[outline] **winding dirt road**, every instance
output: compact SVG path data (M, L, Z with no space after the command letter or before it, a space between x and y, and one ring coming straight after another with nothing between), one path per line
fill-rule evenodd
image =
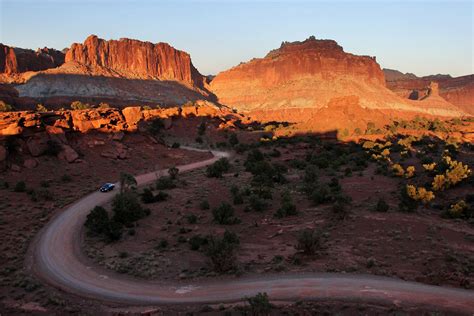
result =
M129 304L202 303L236 302L247 296L252 296L260 292L266 292L273 301L322 300L335 300L370 303L393 304L407 307L415 306L468 314L474 314L474 291L434 286L388 278L367 275L319 273L264 275L237 278L225 277L210 281L178 281L174 283L142 281L111 272L91 264L83 254L81 248L83 233L83 224L88 213L93 207L110 201L118 190L107 193L95 192L81 199L56 216L39 234L32 246L32 267L34 272L45 281L68 292L95 299ZM221 157L228 157L229 153L214 151L214 158L177 167L184 172L209 165ZM143 185L155 180L157 176L165 174L166 170L136 176L138 184Z

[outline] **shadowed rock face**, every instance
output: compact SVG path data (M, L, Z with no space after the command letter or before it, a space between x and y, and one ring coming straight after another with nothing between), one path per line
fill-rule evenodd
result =
M387 87L402 97L409 99L422 100L428 95L431 82L436 82L439 86L439 95L447 101L457 106L466 112L474 115L474 75L470 75L458 77L452 77L448 75L436 75L432 76L418 77L412 74L404 74L395 70L388 69L384 69Z
M270 109L287 107L306 108L320 108L326 105L332 97L355 95L363 96L368 93L380 93L381 89L385 90L385 81L383 72L373 57L352 55L343 51L342 47L332 40L318 40L311 37L303 42L283 43L280 48L272 51L263 58L255 59L218 74L211 83L211 90L219 99L221 103L229 105L245 110L262 109L266 108Z
M47 48L38 49L36 52L28 49L15 48L0 44L0 73L11 74L16 74L29 71L39 71L48 69L58 67L64 63L64 53L53 49Z
M110 74L133 79L146 79L175 80L199 88L203 88L203 77L192 64L190 56L188 53L178 50L166 43L158 43L156 44L129 39L111 40L107 41L99 38L94 35L90 35L83 44L73 44L66 54L65 62L75 62L90 67L93 74L104 75Z

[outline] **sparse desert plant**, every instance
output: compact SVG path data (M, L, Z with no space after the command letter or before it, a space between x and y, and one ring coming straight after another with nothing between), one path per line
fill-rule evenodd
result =
M173 166L174 167L172 167L168 169L168 173L169 175L172 180L176 179L179 173L179 169Z
M207 167L206 172L207 177L210 177L221 178L223 173L229 171L230 167L229 159L225 158L221 158L211 165Z
M268 297L267 293L261 293L259 292L258 294L252 297L247 297L246 299L249 305L251 314L255 316L260 315L270 315L272 308L273 307L268 298Z
M236 134L235 133L231 133L229 137L228 141L231 146L235 146L239 144L239 140Z
M26 188L26 183L24 181L20 181L16 183L14 188L13 191L16 192L26 192L27 186Z
M89 109L90 107L90 105L86 103L83 103L79 101L73 101L70 106L71 109L74 110L82 110Z
M294 204L290 194L288 191L283 192L282 201L280 208L278 209L274 215L277 218L282 218L284 217L296 215L298 213L297 210L296 205Z
M383 198L380 198L377 203L375 207L375 211L378 212L387 212L389 210L389 206Z
M224 201L221 205L217 207L212 210L213 218L215 222L221 225L231 225L236 224L240 222L240 220L234 216L234 208L229 204L225 202Z
M120 223L124 225L129 225L134 222L144 217L149 214L149 210L143 208L140 204L137 198L135 193L128 191L118 194L114 197L112 202L113 220Z
M199 204L199 208L202 210L206 210L210 209L210 205L208 201L206 200L202 200Z
M12 105L11 107L11 105L4 102L5 101L0 100L0 112L6 112L13 111L14 109Z
M416 201L420 201L424 203L425 204L429 202L435 198L435 196L433 192L425 189L424 187L418 187L418 188L413 185L407 185L406 188L407 193L410 198Z
M155 184L156 189L159 190L163 190L172 189L176 187L176 185L171 177L167 176L163 176L159 178L158 178Z
M465 165L461 162L455 161L449 156L444 156L442 161L443 165L439 167L442 169L446 169L444 174L439 174L435 176L433 180L432 185L433 190L437 191L441 191L449 188L457 184L470 176L472 172L467 165Z
M105 233L107 231L109 224L109 217L107 212L104 208L100 206L96 206L90 212L87 216L87 217L86 221L84 225L88 228L90 233L98 235Z
M313 203L314 205L318 205L327 202L331 200L331 197L329 187L326 185L318 185L313 188L313 189L309 194L309 198Z
M194 214L188 214L186 217L187 220L189 224L196 224L198 219L198 217Z
M422 165L425 170L428 171L433 171L436 167L436 163L435 162L424 164Z
M342 220L346 218L349 214L349 212L346 206L347 203L345 201L341 200L336 200L332 206L332 211L335 218L335 219Z
M259 196L255 194L252 194L249 198L248 200L249 204L247 208L245 209L248 211L263 212L268 206L268 205L264 199Z
M36 109L35 107L36 112L48 112L48 109L42 104L37 104Z
M398 164L394 164L393 166L392 164L392 171L394 174L395 175L399 177L403 177L405 173L405 172L402 166Z
M415 167L413 166L408 166L406 170L405 177L408 178L412 178L415 174Z
M467 203L463 200L461 200L456 203L451 205L448 212L451 218L457 218L462 217L464 212L468 207Z
M121 172L120 175L120 192L122 193L136 187L137 183L136 178L131 175L127 173L123 172Z
M203 136L205 134L206 130L206 124L203 120L203 123L202 121L198 127L198 135Z
M297 242L296 249L302 252L307 255L314 255L318 253L322 248L322 235L320 231L316 229L305 229L298 234L297 238Z
M155 118L157 119L153 119L149 124L147 129L150 134L155 136L159 135L162 130L165 126L163 120L159 118Z
M238 246L239 242L237 235L226 231L223 237L221 238L214 236L209 236L208 243L205 253L209 258L214 268L218 272L226 272L235 268L236 264L235 251Z
M197 235L193 236L189 239L190 249L195 251L200 249L201 247L202 246L207 245L208 241L208 238L200 235Z
M179 142L174 142L171 147L175 149L177 148L181 148L179 147L181 146Z

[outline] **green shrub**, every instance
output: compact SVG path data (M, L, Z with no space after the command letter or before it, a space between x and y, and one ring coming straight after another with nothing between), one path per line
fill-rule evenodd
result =
M201 123L198 127L198 135L203 136L205 134L206 130L206 124L205 122L201 122Z
M89 109L90 107L90 105L86 103L83 103L79 101L73 101L70 106L71 109L74 110L82 110Z
M165 126L163 120L159 118L156 118L151 121L147 129L150 134L154 136L156 136L160 134L160 133L164 127Z
M332 209L332 211L336 219L342 220L344 219L348 216L349 212L344 201L338 201L338 200L333 204Z
M252 315L270 315L273 306L272 305L269 301L267 293L260 293L260 292L255 296L246 298L248 303L250 306L250 310Z
M167 176L163 176L156 180L155 186L157 190L163 190L176 188L176 185L171 177Z
M221 205L213 209L212 214L213 214L213 218L215 222L221 225L229 225L236 224L240 222L240 220L234 216L234 210L232 206L230 204L223 202Z
M14 192L26 192L26 183L24 181L20 181L18 182L17 182L14 188Z
M297 209L295 205L292 200L290 193L287 191L283 193L281 206L280 207L276 212L274 215L277 218L281 218L289 216L292 216L297 214Z
M48 110L45 106L41 104L37 104L36 109L35 107L36 112L48 112Z
M220 238L213 236L209 238L207 247L205 253L209 258L214 268L218 272L226 272L235 268L236 264L235 251L238 246L239 242L238 237L234 234L226 232L223 237L224 238Z
M111 241L115 241L120 239L122 235L122 226L120 223L110 220L108 214L104 208L97 205L87 216L86 221L84 225L88 229L88 233L92 235L105 237L106 240Z
M168 173L170 177L172 180L176 179L179 173L179 169L175 167L172 167L168 169Z
M198 219L196 215L192 214L188 214L186 217L187 220L189 224L193 224L197 223L197 221Z
M199 208L202 210L206 210L210 209L210 205L208 201L206 200L202 200L199 205Z
M257 195L254 194L249 197L249 201L248 210L251 210L257 212L263 212L268 206L268 205L262 198Z
M174 142L171 147L175 149L178 148L180 148L180 143L178 142Z
M389 206L384 199L380 198L377 203L375 209L376 212L387 212L389 210Z
M239 144L239 141L237 135L235 133L231 133L228 140L229 144L234 147L235 146Z
M149 214L149 210L144 209L140 204L136 196L133 192L125 192L116 195L112 202L112 208L114 215L113 220L120 223L124 225L128 225L144 217Z
M230 167L229 159L225 158L221 158L211 165L207 167L206 173L207 177L213 177L218 178L222 177L222 173L229 171Z
M309 192L309 198L313 203L313 204L317 205L325 203L331 200L330 190L329 190L328 186L324 185L320 185L313 187L312 191Z
M1 100L0 101L0 112L7 112L12 111L14 110L13 106L10 105Z
M322 236L321 232L315 229L305 229L298 234L297 241L296 249L308 255L314 255L322 249Z
M199 250L201 246L207 245L208 243L208 239L207 237L203 237L200 235L195 235L189 239L190 249L193 250Z

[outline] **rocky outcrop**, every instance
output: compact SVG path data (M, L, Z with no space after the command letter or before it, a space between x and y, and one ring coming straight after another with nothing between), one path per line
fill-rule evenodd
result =
M227 108L218 106L210 102L201 101L196 103L192 106L157 109L143 109L139 107L129 107L122 109L111 108L103 109L99 108L83 110L72 110L48 112L44 113L27 111L19 112L0 112L0 136L20 135L25 133L34 134L28 141L30 150L34 156L41 155L44 151L47 140L51 138L58 143L66 143L65 131L85 133L95 131L119 135L126 131L131 132L136 131L140 123L159 118L165 121L178 117L200 116L202 117L219 118L223 120L234 119L239 119L239 115L232 112ZM45 138L45 134L50 135ZM118 140L121 138L116 136Z
M95 35L91 35L85 40L83 44L73 44L66 54L65 62L75 62L87 66L93 73L101 75L103 74L116 75L127 78L169 80L185 83L194 87L203 88L204 78L193 65L189 54L185 52L178 50L166 43L157 43L157 44L124 38L119 40L111 40L107 41L99 38Z
M343 48L334 41L330 40L319 40L312 37L302 42L282 43L280 48L272 51L263 58L255 59L218 74L211 82L211 89L221 103L245 110L287 108L323 108L333 97L354 95L365 96L376 94L385 91L385 84L384 75L374 57L364 56L358 56L344 52Z
M43 48L36 51L12 47L0 43L0 72L8 75L21 73L29 71L39 71L48 69L58 67L64 63L64 53L50 48Z
M430 89L430 85L433 81L439 85L439 95L445 100L461 109L467 113L474 115L474 75L470 75L458 77L452 77L448 75L435 75L422 77L418 77L412 74L404 74L400 72L388 69L384 69L387 87L403 98L414 100L423 100L429 95ZM395 72L399 73L399 75L390 75Z

